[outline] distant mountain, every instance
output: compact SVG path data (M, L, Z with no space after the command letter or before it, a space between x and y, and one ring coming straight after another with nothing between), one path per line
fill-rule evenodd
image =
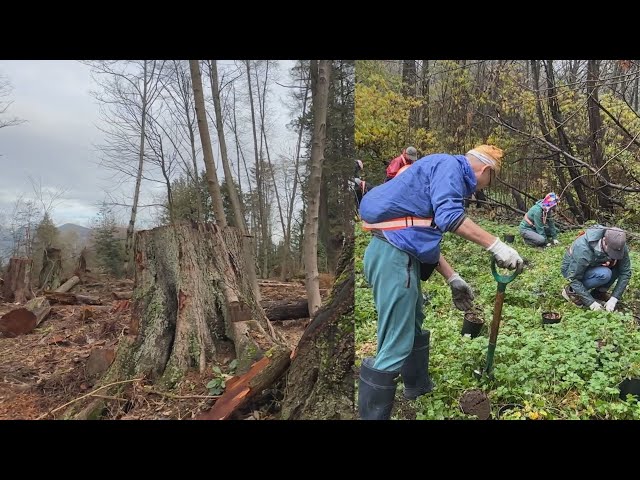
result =
M70 223L66 223L66 224L59 226L58 229L60 233L74 232L82 239L87 239L91 236L92 229L74 224Z
M70 232L76 233L78 241L81 246L90 244L92 240L93 229L71 223L67 223L57 227L61 236ZM14 242L9 230L7 227L0 226L0 257L8 257L13 248ZM115 237L123 240L126 236L127 227L116 227Z

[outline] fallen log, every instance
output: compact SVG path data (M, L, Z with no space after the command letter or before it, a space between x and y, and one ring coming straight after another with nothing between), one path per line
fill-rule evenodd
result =
M67 292L76 285L80 282L80 278L77 276L73 276L63 284L54 291L62 293Z
M308 306L308 302L306 298L302 299L279 301L262 301L261 304L267 317L271 321L286 320L304 318L309 318Z
M58 291L51 292L47 291L44 295L47 299L53 303L56 303L70 305L82 304L95 305L102 305L100 298L83 295L64 292L56 292Z
M113 299L118 300L127 300L132 298L133 293L132 291L120 292L113 291L112 294Z
M24 307L14 309L4 315L0 319L0 334L5 337L11 338L20 335L30 333L47 317L51 310L51 306L45 297L36 297L26 303Z
M260 287L280 287L287 288L304 286L304 284L300 284L300 282L290 282L286 283L273 281L259 281L258 283Z
M79 308L74 308L78 305L53 304L51 307L51 313L68 313L76 311L85 310L89 310L93 312L110 312L115 307L112 305L83 305Z
M291 352L287 347L276 346L266 353L265 356L253 364L247 373L229 380L226 384L226 391L216 402L210 410L195 419L199 420L223 420L227 419L250 399L260 393L280 378L289 365Z

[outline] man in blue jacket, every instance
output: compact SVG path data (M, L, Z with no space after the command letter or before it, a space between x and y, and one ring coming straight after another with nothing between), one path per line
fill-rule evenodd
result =
M404 397L411 399L430 392L433 385L428 373L429 331L422 330L423 315L422 308L423 299L420 285L420 264L437 265L436 269L444 276L452 289L452 295L457 308L470 306L473 296L471 289L447 263L440 253L440 244L444 233L451 232L482 246L492 253L500 267L514 269L521 267L523 261L517 252L467 218L464 212L464 199L477 189L485 188L490 184L492 173L499 170L503 153L499 148L482 144L464 155L434 154L421 158L392 180L372 189L361 199L360 212L364 228L374 233L364 255L364 275L372 289L378 317L377 332L377 356L363 359L360 374L358 406L361 419L389 419L394 401L397 376L402 375L404 386Z

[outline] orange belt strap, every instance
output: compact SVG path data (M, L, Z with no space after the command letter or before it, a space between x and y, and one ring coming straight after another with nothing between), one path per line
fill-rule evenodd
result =
M422 227L431 227L433 218L423 218L408 216L392 219L387 221L371 224L363 221L363 230L370 230L377 229L382 230L398 230L415 226Z

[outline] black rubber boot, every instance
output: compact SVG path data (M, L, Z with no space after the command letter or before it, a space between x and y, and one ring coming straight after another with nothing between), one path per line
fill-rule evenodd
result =
M363 359L360 371L358 399L359 417L363 420L389 420L394 402L395 394L397 385L395 381L400 372L395 370L391 372L378 370L373 368L374 358L370 357Z
M401 373L404 385L404 397L410 400L414 400L419 396L429 393L433 390L433 383L428 373L429 359L429 350L430 330L423 330L421 335L416 335L412 351L405 361L401 369Z

